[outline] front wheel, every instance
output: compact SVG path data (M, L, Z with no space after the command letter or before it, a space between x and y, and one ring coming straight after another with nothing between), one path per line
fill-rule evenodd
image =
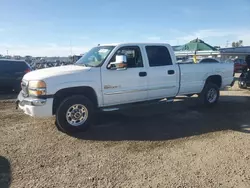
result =
M201 102L207 106L211 106L215 105L218 101L220 94L220 92L218 86L212 83L207 83L204 88L202 92L199 95L199 99L200 97Z
M72 96L67 98L63 101L61 103L58 108L56 112L56 123L59 128L64 132L69 133L79 132L82 131L86 131L89 127L93 113L93 105L91 101L87 98L83 96L75 95L77 96Z

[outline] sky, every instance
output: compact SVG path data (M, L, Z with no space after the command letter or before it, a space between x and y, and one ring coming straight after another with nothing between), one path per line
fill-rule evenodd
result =
M107 43L130 42L164 42L174 45L179 45L184 44L197 37L212 45L218 45L222 47L230 46L233 41L243 40L243 45L250 45L250 0L207 0L205 1L199 0L105 0L0 0L0 54L19 55L46 56L65 56L83 53L98 44Z

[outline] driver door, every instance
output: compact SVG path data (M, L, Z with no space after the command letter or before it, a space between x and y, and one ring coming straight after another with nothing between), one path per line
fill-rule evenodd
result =
M143 101L147 100L147 75L145 65L142 58L141 49L139 46L125 46L117 50L111 59L108 65L115 60L116 55L125 55L127 58L127 69L121 70L114 70L107 68L109 66L103 66L101 70L102 72L102 86L104 106L107 106L123 104L136 102Z

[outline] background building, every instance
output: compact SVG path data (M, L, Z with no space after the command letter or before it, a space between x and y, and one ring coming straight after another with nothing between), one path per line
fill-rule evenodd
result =
M242 47L238 47L226 48L222 48L219 50L221 55L221 59L223 60L230 59L237 59L235 58L242 59L246 59L244 58L248 55L250 55L250 46L244 46Z
M201 59L206 57L210 57L219 59L223 61L229 60L233 60L238 59L244 61L246 56L250 54L250 46L237 47L223 48L212 46L197 38L193 40L186 44L177 46L173 46L173 49L177 58L177 60L185 60L189 59L190 60L195 54L196 52L197 59Z
M207 57L220 58L220 51L216 48L212 46L197 38L198 39L195 39L186 44L178 46L173 46L173 50L174 50L178 61L183 62L183 61L187 61L189 62L193 57L196 53L196 56L197 60Z

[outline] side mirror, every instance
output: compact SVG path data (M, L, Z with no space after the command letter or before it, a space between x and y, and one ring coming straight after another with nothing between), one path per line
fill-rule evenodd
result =
M127 57L124 55L116 55L116 60L115 62L111 62L109 65L109 68L112 70L126 70L127 68Z

